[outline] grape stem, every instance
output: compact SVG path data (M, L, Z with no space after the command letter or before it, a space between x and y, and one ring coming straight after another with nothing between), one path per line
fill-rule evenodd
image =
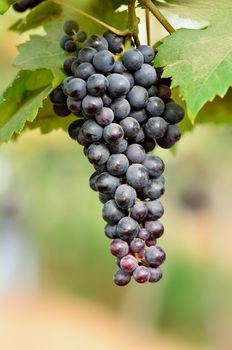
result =
M117 35L121 36L125 36L132 33L127 29L123 30L120 30L113 27L109 25L97 18L89 14L84 11L66 3L60 0L53 0L53 2L58 4L71 10L81 15L86 17L104 27Z
M150 16L149 11L146 7L145 11L146 25L147 41L148 46L150 46L151 42L151 35L150 20Z
M139 46L140 44L140 42L138 34L138 20L136 16L135 7L136 0L129 0L128 3L128 27L130 32L131 32L135 42L136 46Z
M175 32L175 30L172 26L158 9L151 0L139 0L140 4L142 5L152 13L163 26L170 34L174 32Z

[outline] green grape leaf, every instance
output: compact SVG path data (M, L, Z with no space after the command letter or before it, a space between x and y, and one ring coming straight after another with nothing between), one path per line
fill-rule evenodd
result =
M155 62L155 67L164 67L163 77L172 77L172 88L179 86L180 96L186 101L187 109L190 120L194 122L197 115L200 110L208 101L212 101L216 96L223 97L232 83L232 42L231 38L232 26L232 4L230 0L222 0L219 2L215 0L173 0L164 5L165 9L180 16L208 21L209 25L206 29L200 30L180 29L171 35L165 38L159 47ZM199 122L199 117L196 122Z
M27 122L26 123L24 128L23 131L29 129L40 129L41 134L46 134L54 130L62 129L67 132L68 127L71 123L72 121L78 119L72 114L67 117L60 117L55 114L53 110L53 106L49 99L48 98L43 101L43 106L39 111L33 123Z
M19 0L0 0L0 14L2 14L6 12L12 4L16 3Z
M64 19L60 18L47 23L46 22L44 26L45 30L48 34L44 36L36 35L29 36L31 40L18 46L18 49L20 53L16 58L14 62L15 66L21 69L37 70L38 69L45 68L50 69L54 67L62 67L64 60L68 56L66 52L60 48L59 43L60 38L63 34L62 29Z
M19 32L20 33L27 31L42 25L46 22L58 17L62 12L62 10L61 6L57 4L50 1L44 1L46 2L42 2L39 6L37 6L29 12L27 16L21 19L20 19L9 28L10 30Z
M5 142L10 140L14 133L19 134L23 129L26 121L32 122L36 118L39 108L43 106L43 101L56 86L59 85L63 78L63 73L55 69L51 71L43 69L44 70L32 71L22 71L18 74L10 87L5 92L3 96L0 100L0 142Z

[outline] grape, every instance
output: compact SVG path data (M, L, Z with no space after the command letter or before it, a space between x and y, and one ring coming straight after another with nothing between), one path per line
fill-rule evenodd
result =
M145 159L142 164L146 167L149 173L149 176L152 178L156 178L161 176L164 171L165 166L163 161L162 160L162 159L157 156L153 155L147 155Z
M110 174L116 176L121 176L125 174L129 166L129 162L127 158L124 154L112 154L109 158L107 162L107 169Z
M169 101L169 100L171 96L171 90L168 86L164 85L160 85L157 92L157 96L159 97L165 102Z
M106 94L105 93L102 97L103 103L103 105L107 107L111 105L110 104L112 103L112 98L110 97Z
M109 158L110 154L109 150L107 146L103 144L93 144L95 143L91 144L87 150L87 154L86 155L91 164L92 163L96 165L101 165L106 163Z
M93 164L93 166L97 173L100 173L98 174L105 172L106 170L105 164L99 165Z
M13 5L14 10L18 12L23 12L30 8L30 0L23 0L21 1L20 1L14 4Z
M100 112L96 114L95 118L98 124L102 126L105 126L111 124L114 119L114 114L111 108L105 107L104 106Z
M130 111L130 105L128 101L124 98L123 97L119 97L119 98L114 99L113 103L110 106L110 107L114 113L115 118L121 119L125 118L129 115Z
M145 45L141 45L136 48L142 53L142 54L144 58L144 62L147 63L151 63L151 62L154 58L155 57L155 53L152 47Z
M145 203L141 202L138 202L134 204L134 205L131 209L131 214L132 218L133 218L139 222L140 222L144 221L147 215L148 211L147 207L146 207Z
M107 194L99 193L99 199L102 204L104 204L108 201L112 199L113 199L112 196L113 195Z
M160 247L152 246L148 248L145 254L145 258L150 267L157 267L161 265L164 261L166 256L164 252Z
M144 58L140 51L139 51L135 49L133 49L126 51L122 56L122 62L125 67L130 71L136 71L141 68L142 65L144 61Z
M120 74L124 72L124 68L123 64L119 61L116 60L114 66L112 70L112 73L118 73Z
M156 245L156 238L151 236L150 236L148 240L146 240L146 246L149 247Z
M145 283L149 280L150 276L150 272L148 268L144 266L138 266L133 273L133 276L136 282L141 283Z
M63 87L59 86L53 90L49 96L52 103L59 105L64 105L66 103L67 97L63 92L62 88Z
M148 240L150 235L149 234L146 229L141 229L138 234L138 238L139 238L145 241Z
M111 123L111 124L106 126L104 129L103 133L103 137L106 142L110 144L114 144L118 142L119 140L123 138L124 134L124 132L121 126L115 123Z
M122 51L124 43L124 39L125 40L123 36L119 36L109 31L106 31L103 36L104 36L108 43L109 49L111 52L116 53L120 53Z
M113 255L119 258L121 258L127 255L129 251L129 247L127 243L124 241L120 239L114 239L111 244L110 246L110 250L112 254Z
M106 224L104 230L105 235L109 238L112 239L117 237L117 225L114 225Z
M163 274L162 275L162 271L159 267L157 268L149 268L150 274L149 282L153 283L157 282L161 279Z
M79 131L83 124L83 120L81 119L79 119L74 121L69 125L68 130L68 132L70 137L75 140L77 139L77 135Z
M59 43L61 48L64 50L65 50L65 46L66 42L70 41L72 38L70 35L65 35L61 37L60 42L61 43Z
M126 118L121 121L120 120L120 125L122 128L124 132L125 137L132 138L136 136L140 129L140 126L138 122L134 118L130 117L126 117Z
M165 134L167 130L168 126L168 125L164 119L160 117L151 117L153 118L149 118L144 128L146 133L148 137L156 139L162 138Z
M137 84L146 88L148 88L157 81L157 76L156 71L151 65L147 64L143 64L141 68L135 72L134 76L136 84Z
M109 145L110 146L110 150L112 154L122 153L126 152L126 150L128 146L128 141L123 138L121 139L117 142Z
M78 59L82 62L87 62L91 63L92 62L94 57L97 52L97 50L91 47L85 47L81 49L78 54Z
M108 82L105 76L101 74L93 74L88 78L87 83L87 88L89 93L94 96L101 96L105 94L108 84Z
M63 67L66 74L71 75L72 75L71 67L73 63L77 61L77 58L75 56L71 56L67 58L64 62Z
M159 116L164 112L165 106L164 102L160 98L155 96L156 97L149 97L146 107L147 112L152 116L155 117Z
M106 172L104 172L98 176L96 183L96 187L98 191L105 194L109 194L114 193L117 188L120 184L120 182L118 178L113 176Z
M148 171L143 165L139 164L134 164L130 165L127 171L126 176L128 183L129 184L136 189L140 189L146 186L147 185L149 180Z
M167 131L164 136L164 137L157 140L157 143L160 147L165 148L170 148L179 140L181 136L181 132L177 125L169 125L167 129Z
M90 145L89 141L87 141L83 134L83 128L81 128L77 134L76 141L77 139L77 141L80 145L88 147Z
M155 148L156 144L154 140L152 139L146 139L142 144L142 145L147 153L151 151Z
M76 51L76 44L73 40L69 40L65 42L64 46L64 50L71 53Z
M72 74L76 77L81 79L86 80L94 74L96 73L96 72L92 64L88 62L86 62L79 64L78 61L74 61L71 67Z
M114 275L114 276L113 280L116 285L120 286L124 286L128 284L130 282L131 278L131 277L130 273L124 272L126 271L118 270Z
M140 128L140 129L136 136L134 136L136 137L130 140L134 142L136 143L140 143L139 144L144 142L145 138L145 134L142 128ZM144 148L146 152L148 151Z
M56 114L61 117L65 117L69 115L70 115L70 111L66 105L53 105L53 109L55 113Z
M89 184L90 188L94 191L97 191L96 184L96 180L99 175L97 172L95 172L90 176L89 180Z
M135 202L137 195L135 189L128 185L124 184L122 185L121 185L116 189L114 197L116 202L119 207L123 209L127 209L133 206Z
M147 116L145 110L146 109L142 109L140 110L131 112L129 116L135 119L140 123L144 122L147 118Z
M82 129L83 134L86 140L90 142L95 142L100 140L102 136L103 130L103 128L97 124L94 120L89 119L84 122Z
M143 249L145 245L145 244L144 240L143 240L139 238L134 238L130 243L130 248L133 253L137 253Z
M89 46L94 48L98 51L104 50L108 50L108 43L106 39L102 36L98 35L91 35L86 42L86 45L84 46Z
M94 115L98 113L102 110L103 106L103 103L101 98L100 97L90 96L92 95L87 95L83 100L82 102L82 106L83 110L86 115Z
M108 73L113 69L115 62L114 56L113 55L110 51L106 50L102 50L95 54L95 55L93 59L93 64L97 71L99 72Z
M163 224L158 220L154 221L146 221L145 224L145 228L147 232L151 235L156 238L160 238L163 234L164 230Z
M132 144L127 148L126 155L130 163L141 163L145 160L146 154L144 149L141 145L137 144Z
M131 89L134 85L134 78L132 74L128 72L123 72L122 75L129 81L130 87Z
M163 118L170 124L175 124L180 122L184 117L184 110L181 106L174 102L170 102L166 104L164 113L163 114Z
M125 95L129 92L130 88L130 84L128 79L124 76L120 74L114 73L112 74L110 74L107 78L109 84L108 89L110 96L115 97L119 97Z
M146 107L148 100L148 94L147 90L143 87L135 85L129 92L127 97L132 109L137 110L139 110L145 107Z
M69 35L73 35L76 31L77 33L79 29L79 25L76 21L72 20L69 20L65 22L63 28L64 32Z
M152 200L160 198L164 193L165 189L164 188L164 184L160 181L155 179L151 179L153 180L150 180L146 187L144 187L143 191L146 198L148 198Z
M67 99L67 106L69 110L73 113L76 113L81 112L81 108L82 102L81 100L76 100L69 96Z
M129 254L123 257L122 258L120 262L120 267L123 271L131 273L138 267L138 263L136 258L132 255Z
M149 95L149 97L153 97L157 95L158 91L157 87L154 85L150 86L147 90Z
M117 226L117 233L120 238L124 240L133 240L137 235L139 231L139 226L137 222L133 219L129 217L123 217L119 222Z
M152 220L156 220L160 218L163 215L164 211L163 205L158 201L156 200L152 200L154 201L150 201L146 202L146 205L148 210L147 219Z
M86 87L86 82L83 80L79 78L74 78L65 83L64 82L62 87L65 94L65 95L70 96L77 100L83 99L85 96L87 92Z
M76 40L81 43L82 43L87 39L87 35L86 32L82 31L79 31L76 35Z
M115 201L116 200L111 199L104 204L102 212L103 219L108 223L112 225L117 224L121 218L125 217L125 211L118 207ZM96 181L97 184L98 179L101 175L100 174Z

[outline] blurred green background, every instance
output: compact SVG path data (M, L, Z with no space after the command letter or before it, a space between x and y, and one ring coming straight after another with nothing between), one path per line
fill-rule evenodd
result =
M108 248L109 242L103 232L104 223L101 217L101 207L97 194L89 189L88 180L93 170L86 160L80 147L63 132L54 132L47 136L42 136L36 131L26 133L16 142L0 146L0 179L1 185L0 196L1 228L0 237L7 237L4 230L12 219L16 237L21 237L24 261L18 271L17 278L11 273L12 282L8 281L8 288L2 289L2 296L10 294L12 289L16 292L28 264L35 266L26 279L32 293L45 292L60 293L78 300L84 299L110 311L116 318L121 314L128 324L143 333L148 330L153 335L167 340L167 344L156 348L163 349L176 349L174 344L184 344L184 349L231 349L232 303L232 257L231 253L232 239L231 235L232 219L231 213L232 203L232 174L231 157L232 141L231 134L232 126L197 126L192 133L185 135L179 144L175 155L165 151L155 151L166 161L166 193L163 200L166 210L163 221L166 228L166 233L159 243L167 253L167 260L164 266L164 278L160 284L141 286L133 283L128 287L120 289L110 282L116 267ZM12 22L16 17L12 12L5 18L0 20L1 40L0 47L0 92L2 92L17 71L9 65L16 53L15 45L20 40L15 33L6 32L6 25ZM14 255L9 244L9 257L2 261L6 264ZM0 272L7 271L6 265L1 265ZM8 209L13 205L16 209L9 213ZM151 348L144 342L144 350ZM97 349L93 346L85 349Z

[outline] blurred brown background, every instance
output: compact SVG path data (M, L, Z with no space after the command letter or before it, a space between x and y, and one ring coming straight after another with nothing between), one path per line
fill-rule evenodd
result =
M26 133L16 142L1 146L0 155L0 350L35 350L84 349L88 350L123 349L165 350L198 349L219 349L228 350L232 348L232 281L231 277L232 267L232 229L232 178L231 151L232 147L231 126L197 126L193 133L185 135L179 144L175 155L165 151L157 151L166 163L166 193L163 200L166 210L163 221L166 227L166 234L160 242L167 254L163 281L157 285L140 286L133 283L128 287L121 289L112 285L111 278L116 267L108 249L109 242L103 234L104 223L101 217L101 207L96 194L88 188L88 179L93 170L84 157L82 149L63 132L54 132L47 136L42 136L36 131ZM17 15L10 11L0 21L1 38L0 47L0 94L17 72L9 65L17 53L15 45L27 37L20 38L14 33L7 32L5 27L17 19ZM163 34L158 29L156 40Z

